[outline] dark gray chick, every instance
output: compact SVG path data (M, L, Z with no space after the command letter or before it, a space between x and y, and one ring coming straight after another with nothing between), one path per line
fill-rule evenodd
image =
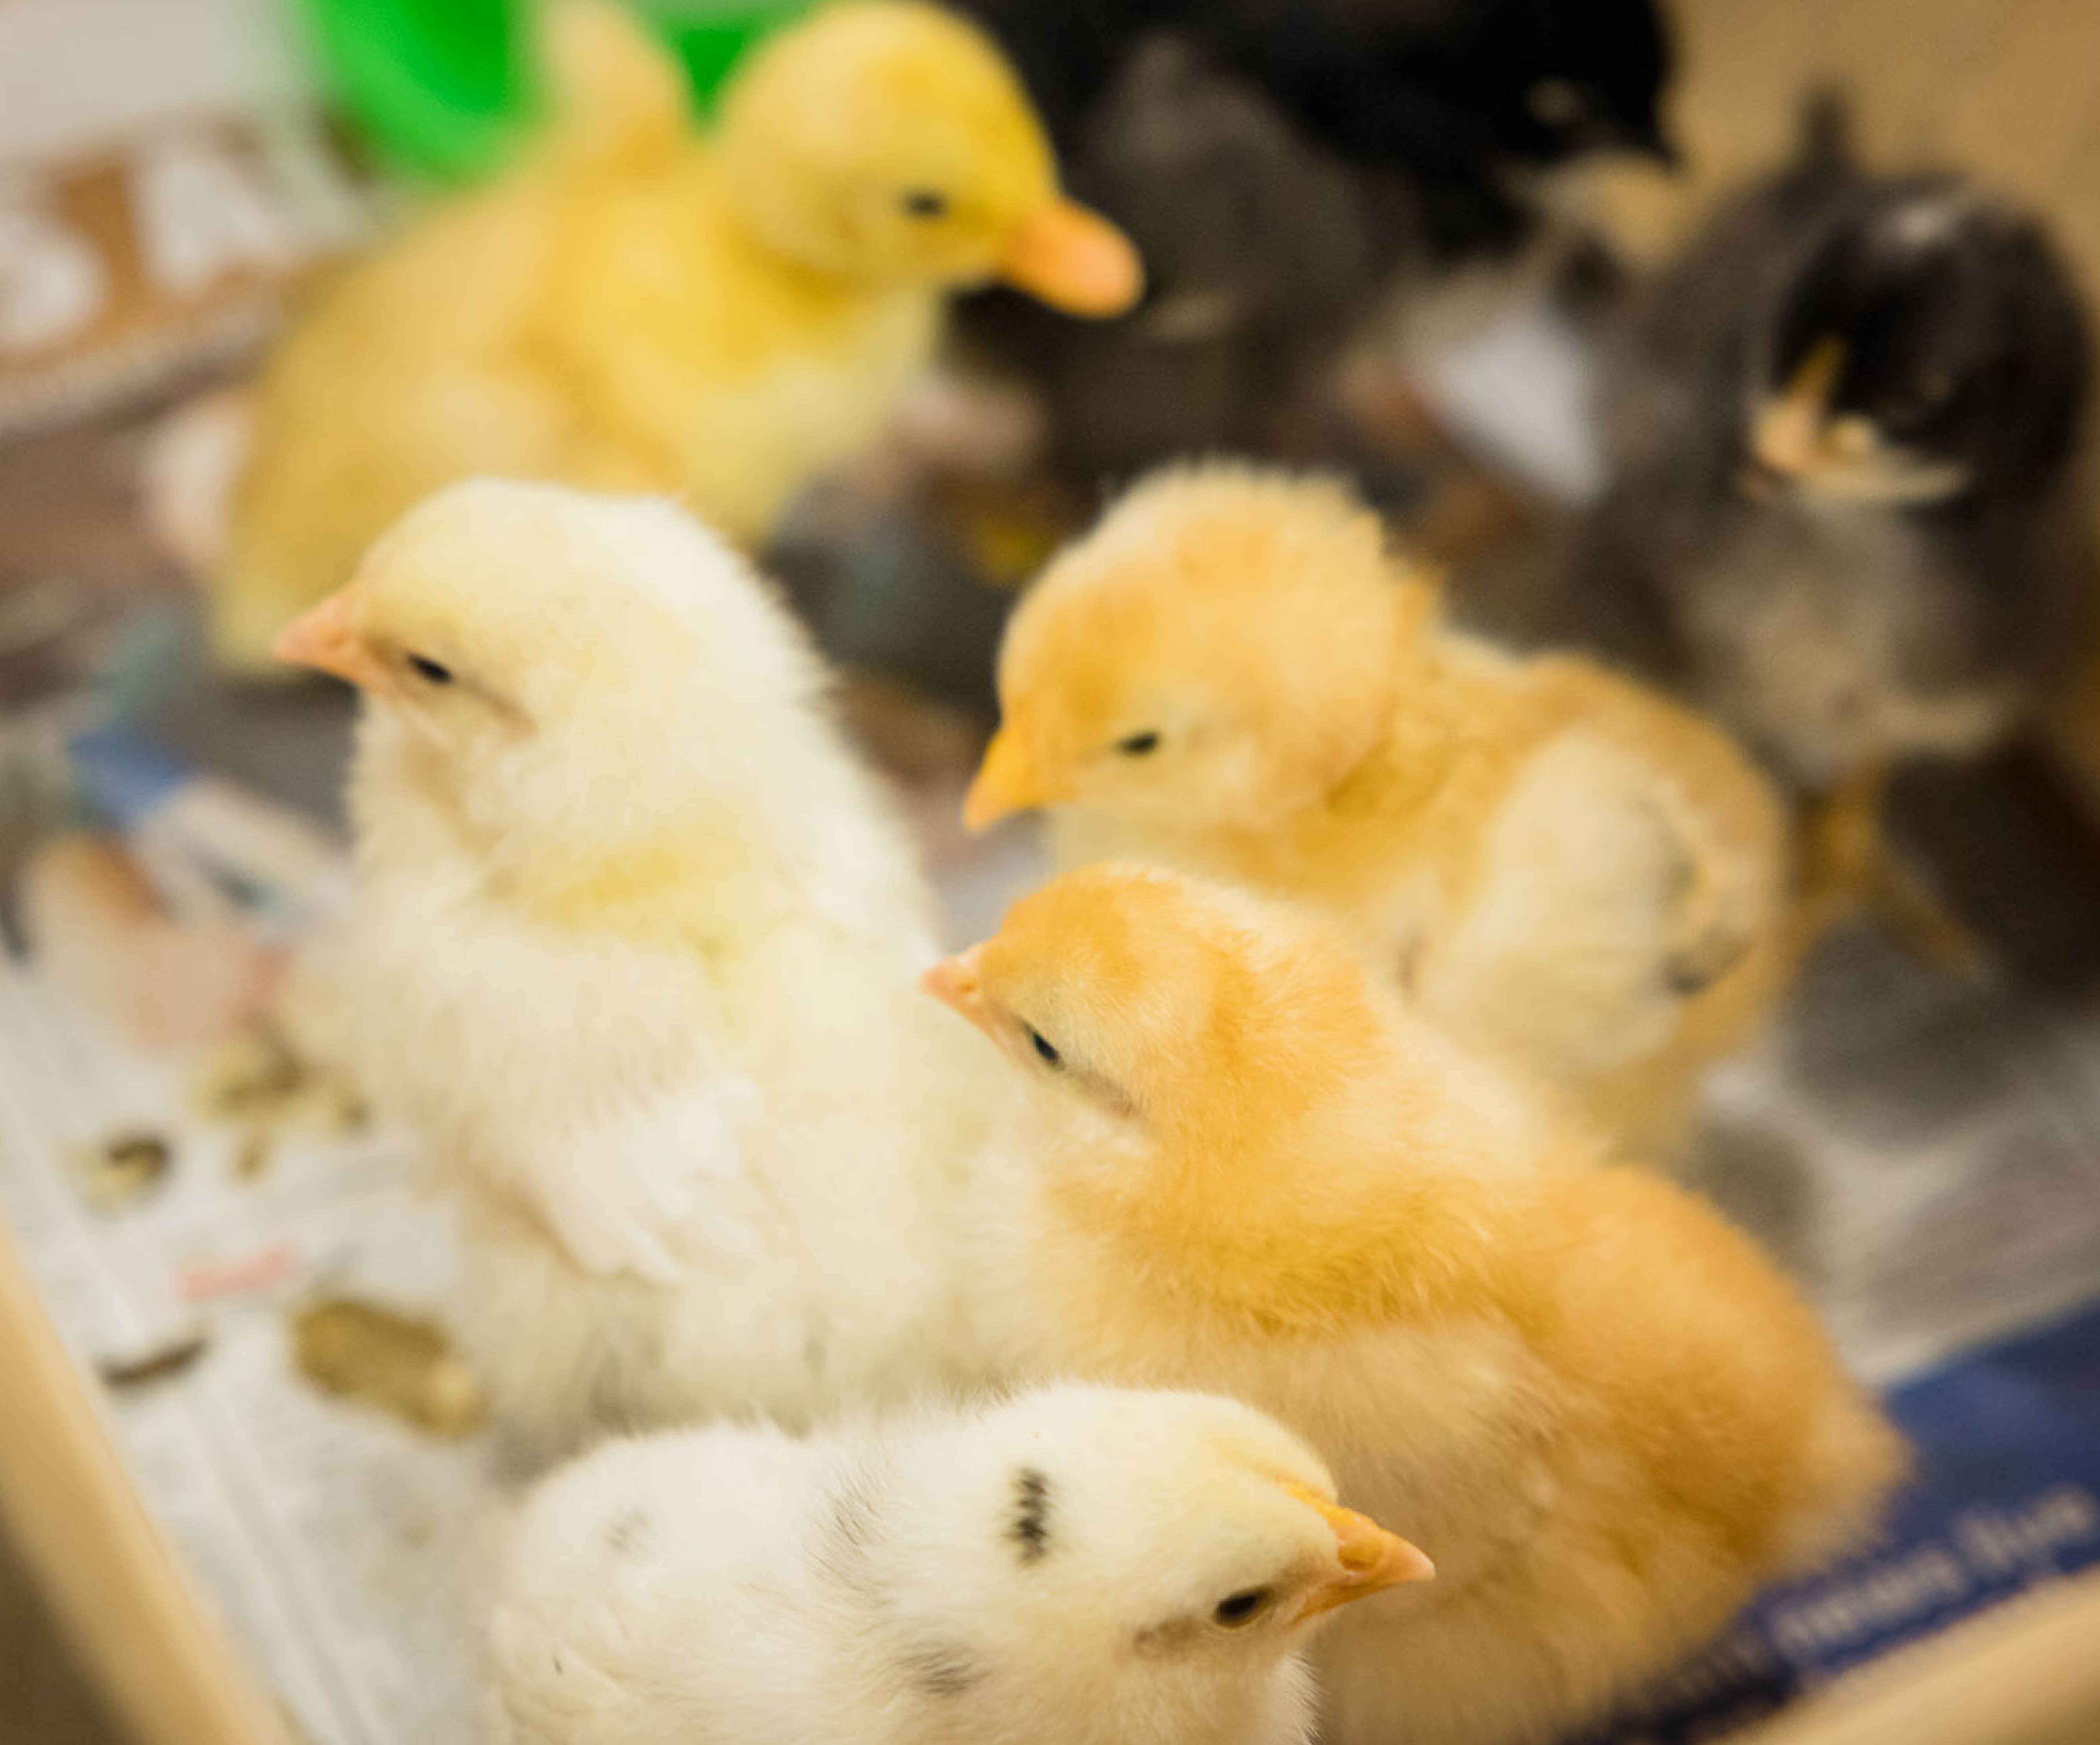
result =
M1115 214L1146 262L1145 299L1125 318L1081 326L1004 296L964 311L960 337L966 356L999 373L1018 374L1043 398L1056 470L1088 490L1180 451L1273 445L1277 422L1367 314L1391 266L1415 242L1415 207L1400 179L1351 168L1300 135L1254 86L1215 68L1180 37L1154 34L1136 45L1091 113L1063 166L1074 194Z
M1613 484L1589 526L1551 633L1595 647L1683 690L1745 737L1803 792L1876 781L1892 764L1921 755L1970 753L2001 740L2029 714L2085 647L2097 598L2088 508L2074 477L2090 368L2085 315L2058 255L2036 221L1953 174L1870 177L1855 165L1834 102L1814 105L1797 162L1733 201L1642 294L1605 366L1601 408Z

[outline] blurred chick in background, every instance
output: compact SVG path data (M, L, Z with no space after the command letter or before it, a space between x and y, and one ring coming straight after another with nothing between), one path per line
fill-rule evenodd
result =
M1076 331L998 293L965 303L960 329L965 363L1024 384L1039 400L1053 464L1084 492L1179 453L1221 448L1273 449L1316 407L1329 373L1390 295L1421 289L1454 266L1509 254L1539 226L1538 172L1599 149L1627 148L1667 156L1657 104L1669 67L1668 44L1653 0L969 0L969 8L1005 44L1049 122L1073 188L1130 232L1147 262L1148 297L1123 319Z
M1149 284L1144 304L1123 318L1079 329L1017 298L994 294L964 306L958 329L962 364L1019 382L1037 406L1047 457L1057 475L1086 493L1171 455L1215 448L1270 448L1355 334L1414 240L1417 218L1404 185L1359 172L1304 139L1255 84L1216 68L1182 38L1159 33L1133 47L1062 157L1070 179L1140 242Z
M1352 1502L1406 1527L1437 1564L1438 1580L1339 1624L1319 1654L1329 1745L1518 1745L1593 1716L1717 1632L1762 1582L1817 1567L1865 1531L1904 1462L1897 1437L1846 1376L1815 1319L1760 1252L1695 1198L1646 1170L1594 1167L1599 1147L1391 998L1330 921L1239 892L1149 868L1103 866L1067 875L1017 904L995 938L938 967L928 985L985 1030L1031 1087L1035 1126L1003 1218L988 1218L981 1257L1021 1372L1220 1389L1272 1412L1314 1443Z
M1701 1069L1749 1038L1772 1009L1787 974L1788 836L1771 788L1725 737L1686 711L1577 658L1517 659L1442 626L1437 585L1388 551L1380 520L1339 485L1221 464L1167 471L1140 484L1048 569L1011 619L998 670L1004 720L970 793L965 818L980 828L1017 809L1052 807L1061 864L1126 852L1318 902L1344 918L1377 966L1441 1020L1546 1077L1640 1150L1673 1145L1692 1111Z
M2087 320L2059 257L2038 222L1954 175L1873 176L1854 161L1834 99L1812 104L1798 161L1726 205L1639 298L1607 361L1602 404L1612 482L1546 634L1582 639L1680 689L1740 733L1801 793L1829 800L1820 831L1871 835L1886 773L1901 759L1977 752L2032 716L2090 640L2097 570L2076 459L2091 378Z
M1405 1540L1338 1505L1326 1469L1298 1439L1247 1407L1217 1398L1061 1386L985 1407L838 1428L800 1442L770 1426L692 1431L607 1447L545 1483L524 1507L492 1628L495 1737L508 1745L683 1745L704 1739L823 1745L1302 1745L1310 1738L1312 1693L1301 1651L1332 1609L1430 1575L1428 1561Z
M377 544L354 580L285 633L282 653L358 683L368 696L351 788L360 895L349 959L359 1069L382 1108L419 1128L461 1212L469 1290L464 1334L518 1453L542 1459L603 1431L728 1412L805 1424L820 1408L964 1376L951 1238L955 1206L1004 1088L914 986L933 953L926 893L902 834L827 718L819 667L796 628L739 557L665 501L596 498L555 486L484 481L456 485L419 507Z
M1538 222L1536 174L1593 152L1619 150L1674 161L1659 108L1672 64L1668 29L1657 0L1182 0L1176 22L1224 67L1260 83L1282 111L1313 140L1360 165L1396 166L1421 191L1435 252L1446 261L1520 241Z
M260 388L251 460L233 495L228 550L214 584L214 646L237 669L262 665L272 636L298 611L344 581L364 546L388 522L427 493L462 476L489 472L682 495L735 541L760 540L798 487L869 443L932 351L945 293L998 276L1075 314L1112 314L1137 296L1139 263L1120 232L1059 195L1051 150L1018 83L993 46L968 23L915 0L842 0L761 44L730 78L712 138L695 135L677 64L612 7L577 2L549 15L556 120L537 157L489 191L443 205L325 290L272 356Z

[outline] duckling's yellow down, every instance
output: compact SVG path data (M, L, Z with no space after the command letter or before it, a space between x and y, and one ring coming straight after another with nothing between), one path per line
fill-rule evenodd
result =
M845 0L762 44L732 78L711 138L693 130L680 77L664 56L612 7L576 3L554 13L548 46L558 119L527 163L488 190L441 205L323 289L271 359L259 387L252 457L235 493L226 559L214 585L214 646L230 665L263 669L270 640L290 617L343 582L375 533L417 500L462 476L504 475L679 495L719 529L747 544L761 538L799 487L874 440L897 398L930 356L945 291L999 275L1076 313L1109 313L1136 294L1136 258L1114 228L1058 196L1052 153L1016 78L990 42L967 24L918 0Z

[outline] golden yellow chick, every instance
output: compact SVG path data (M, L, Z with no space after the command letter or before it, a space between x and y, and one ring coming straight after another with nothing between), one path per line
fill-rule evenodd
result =
M1813 1568L1864 1533L1905 1461L1897 1436L1844 1373L1816 1319L1760 1252L1696 1198L1645 1169L1600 1166L1582 1135L1513 1109L1521 1089L1464 1051L1371 977L1345 934L1317 912L1154 868L1108 864L1066 875L1016 905L995 937L930 971L928 986L986 1031L1033 1087L1034 1143L983 1226L985 1287L1015 1372L1210 1389L1255 1403L1308 1438L1348 1495L1373 1514L1405 1520L1439 1578L1336 1628L1323 1659L1329 1745L1515 1745L1593 1716L1717 1632L1762 1582Z
M1052 807L1063 864L1127 852L1318 903L1347 921L1365 951L1437 1018L1555 1083L1636 1151L1664 1152L1679 1139L1704 1067L1749 1040L1776 1005L1789 965L1788 825L1771 787L1727 738L1695 715L1582 659L1555 656L1520 659L1445 626L1436 582L1389 550L1379 519L1340 485L1220 464L1167 471L1141 484L1051 566L1014 614L999 660L1003 722L969 795L965 817L978 827L1020 808Z
M1059 194L1052 150L1012 70L975 27L918 0L842 0L762 43L732 76L711 135L696 134L674 65L613 7L574 3L553 13L549 46L558 117L538 153L498 186L440 205L327 289L271 359L259 390L252 457L236 490L214 601L214 647L236 668L267 669L270 638L298 612L345 582L368 541L415 501L465 475L494 474L677 495L733 540L756 541L806 480L867 444L932 351L945 293L998 276L1074 314L1113 314L1137 295L1140 268L1120 232Z

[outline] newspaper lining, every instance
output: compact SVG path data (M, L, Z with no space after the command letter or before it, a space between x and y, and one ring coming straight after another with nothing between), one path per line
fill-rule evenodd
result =
M258 1673L312 1745L433 1745L475 1738L475 1581L496 1496L481 1444L448 1445L309 1389L290 1368L283 1307L303 1288L351 1289L404 1309L439 1307L449 1285L450 1252L445 1219L409 1187L405 1146L386 1138L327 1146L286 1140L268 1176L252 1184L235 1180L232 1136L202 1129L183 1115L175 1075L127 1057L34 974L7 965L0 980L0 1209L61 1336L82 1366L151 1349L198 1328L210 1336L205 1355L181 1376L111 1396L106 1417L146 1501ZM170 1138L177 1160L163 1189L114 1213L91 1210L75 1188L71 1155L117 1131L137 1128ZM291 1263L281 1281L209 1301L185 1302L183 1288L282 1255Z

